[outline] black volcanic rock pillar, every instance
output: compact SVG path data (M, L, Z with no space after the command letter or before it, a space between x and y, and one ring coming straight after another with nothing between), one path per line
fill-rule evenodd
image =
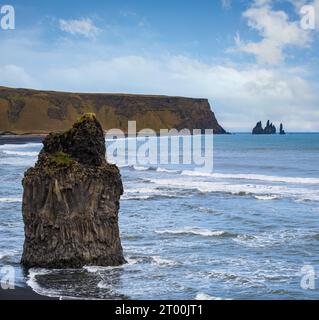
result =
M120 239L118 222L119 202L123 189L120 173L117 167L106 162L104 133L94 114L86 114L67 132L60 134L50 134L44 141L44 146L35 167L28 170L23 180L24 193L23 198L23 218L25 226L25 239L21 263L28 267L67 268L77 268L87 265L114 266L125 263Z

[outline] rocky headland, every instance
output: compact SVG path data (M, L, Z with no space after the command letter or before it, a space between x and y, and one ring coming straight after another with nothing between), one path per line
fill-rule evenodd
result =
M215 134L222 134L227 133L218 122L207 99L197 99L181 97L122 94L67 93L63 92L41 91L26 89L17 89L0 87L0 132L18 134L47 134L51 132L61 132L67 130L82 114L93 112L105 131L114 128L120 129L127 134L127 124L129 120L136 121L138 131L145 128L149 128L159 133L161 129L170 129L174 128L178 130L185 129L213 129Z
M43 142L43 147L35 167L29 169L25 174L23 181L24 192L23 197L23 218L25 226L25 239L21 263L28 267L67 268L77 268L87 265L116 266L125 263L119 233L118 220L119 202L123 189L120 173L116 166L107 163L105 156L105 144L104 133L94 114L86 114L75 123L71 129L63 133L51 133Z

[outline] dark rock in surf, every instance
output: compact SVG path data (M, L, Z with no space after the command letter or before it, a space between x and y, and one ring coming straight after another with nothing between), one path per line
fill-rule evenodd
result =
M118 168L114 165L108 164L105 158L105 143L104 134L101 126L94 114L85 114L68 132L50 134L43 142L44 146L34 167L27 171L23 180L24 193L23 198L23 218L25 226L25 240L21 263L28 267L65 268L78 268L87 265L115 266L125 263L120 239L118 223L119 199L123 192L121 177Z
M268 120L265 128L264 129L264 134L276 134L276 128L273 124L272 122L271 124L269 120Z
M262 123L261 121L258 122L252 131L252 134L258 135L263 134L276 134L277 130L274 124L269 122L271 121L268 120L265 128L263 128Z
M283 125L281 122L280 127L280 133L279 131L280 135L285 135L286 133L284 129L283 130Z
M263 122L259 121L254 128L252 132L252 134L262 134L264 133L262 125L262 123Z

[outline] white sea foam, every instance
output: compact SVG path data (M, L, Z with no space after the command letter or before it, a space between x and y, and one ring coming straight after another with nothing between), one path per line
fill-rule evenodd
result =
M258 196L258 195L254 197L258 200L265 200L263 201L272 200L279 199L280 197L276 195L270 195Z
M178 264L178 262L171 260L162 258L159 256L154 256L150 257L152 258L152 263L159 266L165 266L170 267L179 265Z
M35 158L31 157L14 157L10 156L12 157L0 158L0 165L18 166L25 167L29 167L33 166L36 160Z
M121 198L121 200L147 200L152 198L152 196L150 195L126 195L124 194Z
M167 169L163 168L160 167L156 169L157 172L164 173L182 173L180 172L182 171L176 170Z
M127 194L141 194L143 193L147 194L151 194L155 193L159 191L160 190L156 189L156 186L145 187L141 186L141 188L130 188L130 186L127 186L125 192Z
M195 235L207 237L216 237L227 236L231 236L232 234L222 230L213 231L206 229L190 227L184 227L186 228L174 229L155 230L155 233L160 234L182 235Z
M84 266L83 269L84 269L88 272L90 273L94 273L108 270L118 269L123 268L124 265L119 265L121 266Z
M126 266L127 265L133 265L143 262L143 258L142 257L138 258L126 257L125 258L127 262Z
M41 149L42 145L42 143L27 143L25 144L8 144L0 145L0 150L15 149L20 149L33 148L37 148Z
M237 243L244 246L252 248L261 248L272 247L278 245L297 243L301 242L301 239L310 236L305 231L298 229L283 229L285 230L280 230L269 232L263 232L258 234L250 235L239 235L232 240Z
M109 293L113 292L112 288L113 290L113 288L111 284L106 282L103 280L102 280L97 284L97 288L102 289L107 289Z
M301 199L311 201L319 201L319 190L313 189L302 188L272 185L254 184L235 184L219 182L200 181L187 179L177 179L173 180L169 179L149 179L150 182L162 187L182 189L196 190L203 193L215 192L219 192L242 196L248 195L259 196L267 196L286 197L296 199Z
M142 262L143 259L141 258L137 258L125 257L127 263L117 266L84 266L83 269L90 273L94 273L106 271L111 270L122 269L132 265L134 265Z
M133 169L137 171L146 171L150 169L150 167L137 166L133 166Z
M34 157L38 156L39 153L37 152L31 152L17 151L3 150L3 153L8 155L25 156Z
M163 197L172 198L177 196L176 192L174 192L174 190L170 191L157 189L157 188L153 186L153 187L146 188L140 187L142 188L128 188L126 189L124 195L120 198L123 200L145 200L154 198L159 197Z
M4 197L6 198L0 198L0 203L21 203L22 201L22 199L20 198L10 198Z
M319 184L319 178L296 177L285 177L265 175L253 174L234 174L212 173L208 173L196 171L192 171L184 170L181 174L186 176L209 177L217 179L231 179L250 180L254 180L272 182L278 182L296 184Z
M19 253L17 250L11 250L13 251L8 251L0 252L0 260L1 260L6 257L11 257Z
M195 300L224 300L223 298L209 295L205 293L197 293L197 296L196 294Z
M60 293L52 289L50 289L42 288L38 283L36 279L37 276L45 275L50 274L54 272L54 270L45 269L31 268L30 270L29 268L29 273L27 281L26 280L27 285L31 287L33 291L40 295L46 296L49 297L60 297L61 295Z

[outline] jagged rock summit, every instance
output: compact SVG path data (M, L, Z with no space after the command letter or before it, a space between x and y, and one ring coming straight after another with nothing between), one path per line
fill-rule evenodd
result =
M255 135L262 134L276 134L277 132L277 130L274 124L269 122L271 121L269 120L268 120L266 125L264 129L261 121L257 122L256 126L253 128L252 133L253 134L257 134ZM282 132L281 134L283 134Z
M23 218L25 226L25 239L21 263L28 267L63 268L78 268L88 265L115 266L125 263L120 239L118 223L119 199L123 192L121 177L118 168L114 165L108 164L105 158L105 143L104 134L101 126L94 114L85 114L70 130L63 133L50 134L43 142L44 146L34 167L27 171L23 180L24 193L23 198Z
M260 121L256 124L255 128L254 128L252 133L255 134L263 134L264 132L262 125L262 122Z
M265 128L264 129L264 134L276 134L277 131L275 126L274 126L272 122L271 124L269 120L268 120Z
M40 155L51 155L58 153L63 153L67 155L72 159L84 165L99 166L106 163L105 152L106 154L105 140L103 130L100 124L93 113L86 114L76 122L70 130L64 133L52 133L43 141L44 147Z

